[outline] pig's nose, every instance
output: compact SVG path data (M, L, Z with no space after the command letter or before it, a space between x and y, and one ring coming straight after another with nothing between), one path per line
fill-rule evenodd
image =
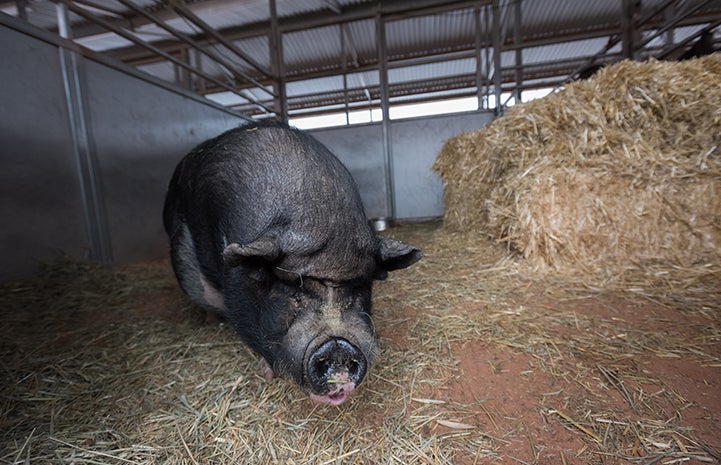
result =
M324 393L334 388L333 384L353 383L354 386L358 386L366 373L367 365L366 359L360 350L343 338L333 338L322 344L309 358L307 369L313 390L318 393Z

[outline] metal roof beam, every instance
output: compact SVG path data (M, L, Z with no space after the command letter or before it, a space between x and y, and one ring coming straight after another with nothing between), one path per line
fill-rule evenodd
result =
M281 33L285 33L364 20L373 20L377 12L376 6L372 3L365 3L344 8L340 14L329 12L316 12L289 18L278 18L278 28ZM394 20L412 16L433 14L467 8L477 5L479 1L418 0L386 0L381 5L381 12L385 19ZM227 40L232 41L267 35L270 28L269 20L261 22L226 28L218 31ZM108 52L116 58L125 61L134 59L133 54L140 50L131 47ZM193 38L199 43L212 42L211 38L206 34L202 34ZM159 48L172 47L178 43L174 41L163 41L158 43ZM76 37L83 37L82 28L80 32L76 33ZM137 27L137 22L133 19L133 24ZM105 31L94 31L95 34ZM481 3L489 3L487 0ZM147 55L143 50L142 54Z
M558 85L561 81L559 76L564 76L566 72L573 69L590 57L580 56L566 59L541 62L532 64L523 64L525 82L539 77L556 77L549 86ZM444 83L464 82L464 86L475 87L475 73L470 73L453 76L439 77L414 81L408 81L389 84L390 98L411 93L410 89L429 88L435 88ZM363 100L380 99L380 88L378 84L370 86L347 87L347 92L352 95L363 95ZM298 100L305 100L326 98L330 95L343 93L344 89L335 89L323 92L288 96L289 105L292 109ZM516 66L508 66L501 69L502 85L502 92L511 89L515 84L515 74ZM620 58L620 53L614 53L607 58L615 60ZM521 89L528 89L528 85L524 83ZM532 89L544 86L531 85ZM407 89L400 93L398 89ZM218 90L209 89L216 93Z
M139 15L131 15L109 21L114 25L132 30L151 24L151 21L144 17ZM152 7L145 8L157 18L163 21L167 21L176 19L180 16L168 6L159 1ZM103 33L105 29L98 25L91 22L86 24L74 25L73 31L76 38L82 38ZM194 2L192 6L195 13L200 14L207 10L214 10L226 6L229 0L205 0L198 2ZM77 3L87 2L89 0L73 0Z
M588 31L576 32L565 35L532 39L528 39L522 43L522 47L512 42L503 43L503 51L509 51L521 48L530 48L548 45L609 36L618 32L617 28L605 28ZM404 58L390 59L388 63L389 69L417 65L437 63L445 61L475 57L475 42L474 46L467 49L450 52L436 53L432 52L410 58ZM348 50L351 54L352 62L347 72L372 71L377 69L377 63L359 64L358 57L351 35L347 33L346 37ZM287 70L286 78L288 82L331 75L337 73L327 70L319 71ZM157 60L136 60L124 59L115 55L115 58L130 64L137 65L155 62ZM490 40L481 40L480 46L484 49L491 46ZM343 67L337 66L339 72Z
M677 44L671 46L663 50L656 58L661 59L666 59L674 55L674 53L688 45L702 35L706 33L712 33L717 27L721 26L721 19L715 22L691 35L681 42Z
M279 28L281 32L290 32L305 28L318 27L325 25L340 24L360 20L373 18L370 8L364 5L348 8L341 15L326 13L309 15L293 18L279 19ZM504 51L547 45L551 45L569 41L588 39L618 34L618 27L604 26L595 28L591 27L541 36L525 38L521 44L505 43L503 47ZM270 26L266 21L242 26L224 29L218 32L228 40L232 41L267 35ZM111 50L105 52L115 58L127 63L146 63L153 62L154 58L148 54L147 50L139 47L128 47L123 49ZM676 26L701 23L715 20L718 16L710 15L703 15L685 19ZM650 28L663 23L659 20L651 21L661 10L657 9L638 22ZM176 41L159 41L154 44L165 51L178 49L181 45ZM400 9L403 3L409 8L418 3L406 0L397 0L393 2L386 2L382 4L395 5L394 9ZM479 3L477 2L453 2L452 6L447 5L448 2L441 2L445 11L464 7L466 3ZM214 41L202 34L193 37L196 42L205 45ZM438 12L442 6L436 5L434 11ZM667 0L661 7L666 5L671 0ZM73 30L78 38L77 30Z
M303 29L319 27L352 21L373 19L378 11L375 2L350 5L342 8L335 0L324 0L330 11L318 11L293 17L279 18L279 27L281 32L290 32ZM431 14L428 12L440 12L472 7L479 4L490 3L490 0L466 0L462 1L444 0L384 0L380 5L380 13L392 21L393 15L414 14ZM269 29L269 20L225 29L221 33L232 41L249 36L263 35L265 30ZM190 4L193 12L201 15L203 10L221 8L227 4L229 0L209 0ZM133 29L150 24L147 18L140 16L133 16L115 20L121 27ZM105 32L104 29L92 24L74 26L74 34L77 39ZM170 2L171 6L152 12L156 17L165 21L177 18L177 14L171 8L178 2Z
M200 76L204 79L228 91L233 93L266 110L272 112L261 103L252 99L247 96L242 94L236 89L224 83L213 77L198 70L167 53L137 38L131 33L104 20L89 13L83 9L75 5L69 0L53 0L54 2L66 4L67 9L89 21L96 22L107 30L112 32L132 42L145 47L176 65L188 70Z
M643 39L639 45L639 48L642 48L653 40L667 31L673 28L678 26L684 19L691 16L710 2L712 0L704 0L696 4L688 11L678 12L678 17L665 24L652 35Z
M684 23L684 20L690 17L707 4L711 0L704 0L685 13L679 13L679 16L661 27L656 33L637 44L638 50L642 50L650 41L672 28L680 26ZM617 34L609 39L608 43L601 51L590 57L580 66L568 75L564 82L572 80L581 72L585 69L594 64L597 59L605 55L614 46L623 39L624 34ZM653 11L638 20L639 25L649 24L651 20L673 4L675 0L667 0ZM627 58L629 51L624 49L623 56ZM629 0L623 0L625 4ZM653 24L648 27L652 28Z
M245 80L253 84L268 94L273 95L271 91L267 90L263 85L251 77L241 71L237 70L235 65L223 57L213 50L205 48L183 33L174 29L161 20L153 16L153 15L138 7L128 0L116 0L131 10L136 12L146 18L193 48L197 50L225 68L237 79Z
M248 63L262 74L269 77L275 77L262 66L233 44L222 34L215 30L208 24L182 3L180 2L170 1L171 8L192 22L201 29L205 33L230 50L239 57Z

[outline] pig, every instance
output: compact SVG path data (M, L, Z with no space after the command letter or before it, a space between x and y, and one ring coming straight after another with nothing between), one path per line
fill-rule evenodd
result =
M248 123L200 144L178 163L169 185L163 211L164 228L169 236L171 263L180 286L192 301L212 311L220 312L239 336L260 358L267 379L276 375L292 379L318 403L337 405L344 403L363 380L380 351L371 315L372 281L385 279L390 271L408 267L422 258L422 251L414 246L376 234L367 220L357 187L347 169L325 146L305 132L281 123Z

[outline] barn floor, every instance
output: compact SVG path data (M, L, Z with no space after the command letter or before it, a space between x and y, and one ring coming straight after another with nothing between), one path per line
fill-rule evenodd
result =
M394 228L389 234L423 247L427 256L414 267L397 272L375 288L375 319L383 350L381 359L351 402L338 408L317 406L286 380L264 381L255 358L222 322L210 321L181 295L166 260L104 270L86 263L64 262L50 267L37 277L0 286L0 463L224 464L237 463L320 464L342 463L567 464L704 464L721 462L721 317L718 287L688 286L681 290L593 288L575 281L539 277L528 273L490 244L461 245L432 222Z

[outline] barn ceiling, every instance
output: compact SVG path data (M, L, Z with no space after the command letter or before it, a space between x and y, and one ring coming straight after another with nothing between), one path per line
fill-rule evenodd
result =
M376 107L384 101L390 104L463 96L478 96L481 106L489 106L489 97L504 92L554 86L623 57L676 59L691 48L718 49L720 40L721 0L488 0L466 1L421 0L163 0L0 0L0 11L69 38L84 47L201 94L250 116L265 117L285 113L295 115Z

